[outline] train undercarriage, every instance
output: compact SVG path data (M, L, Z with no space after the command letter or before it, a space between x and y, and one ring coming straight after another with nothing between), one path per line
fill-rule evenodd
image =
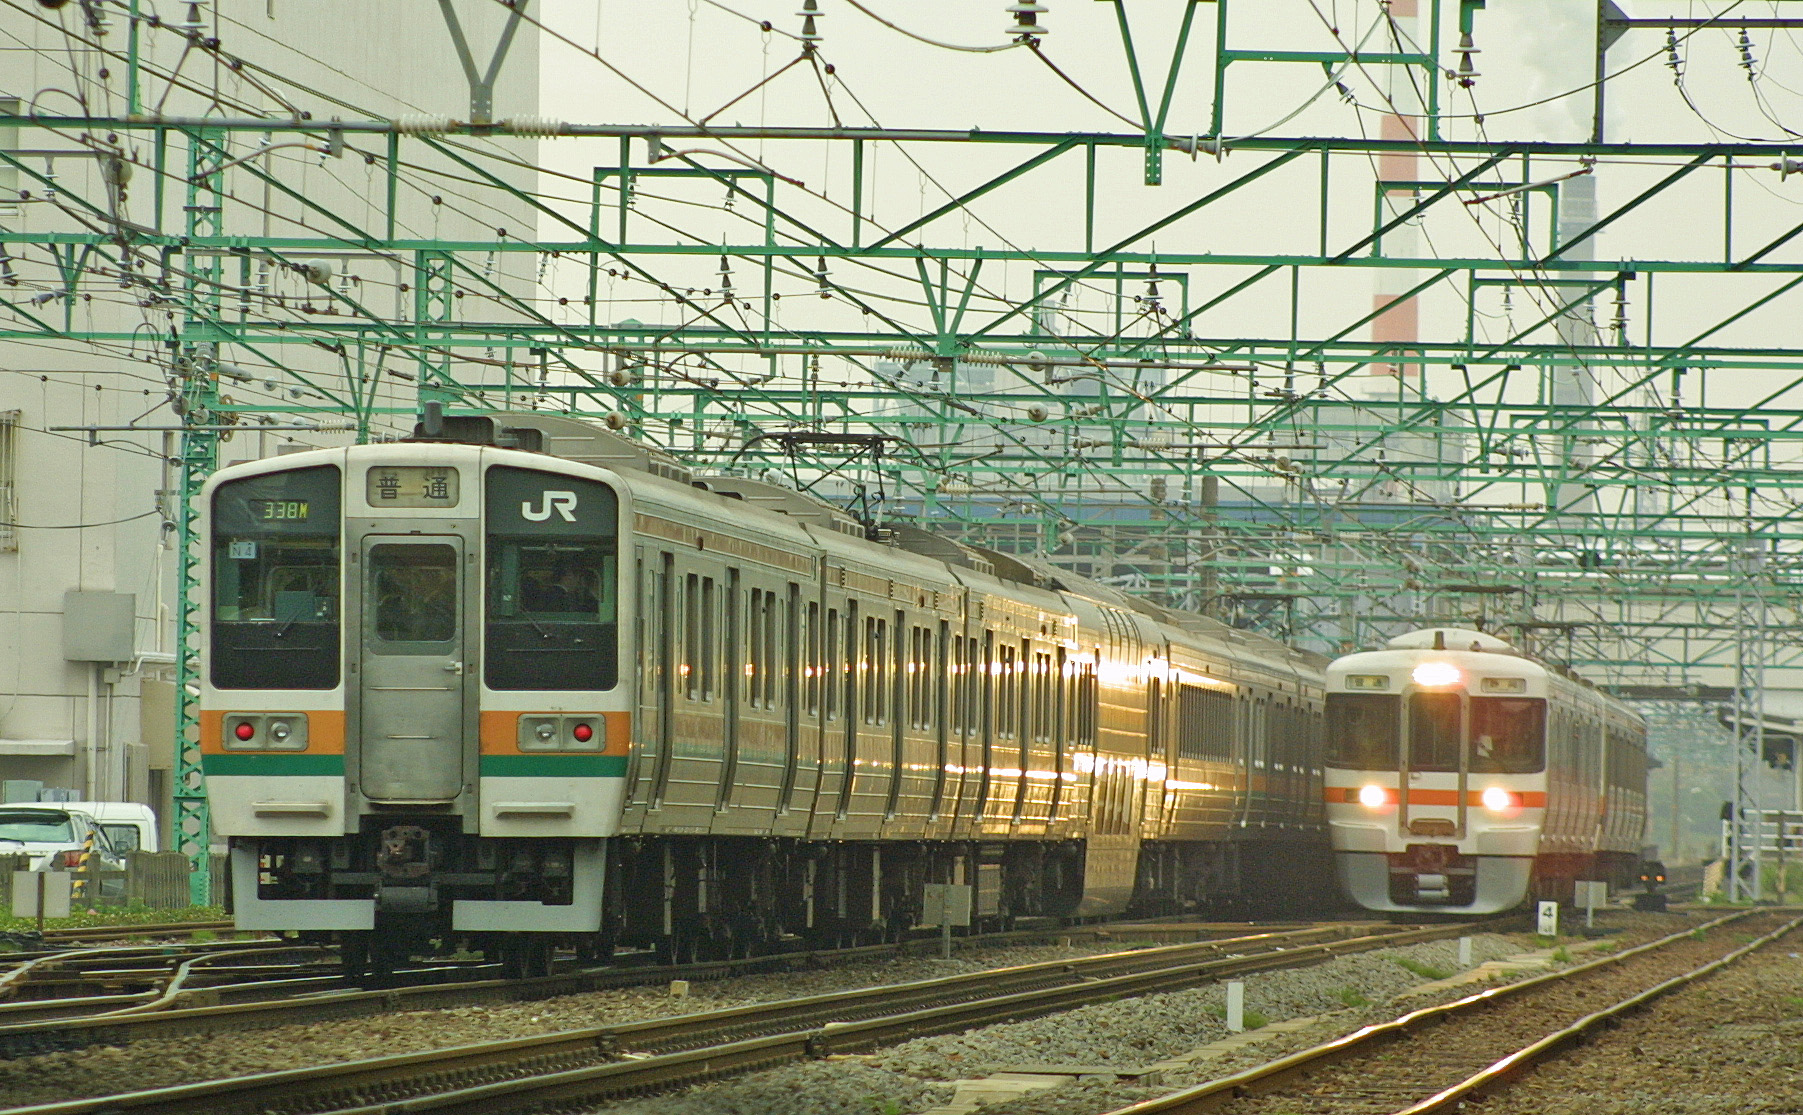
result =
M365 832L345 839L270 838L237 842L238 854L255 856L255 894L236 894L240 920L338 938L349 971L380 980L412 957L478 950L514 977L548 974L553 946L571 947L584 962L603 962L617 950L650 950L666 963L729 959L797 949L827 949L892 941L927 923L927 884L952 883L970 888L972 923L958 934L1007 930L1027 920L1083 921L1085 843L1077 840L996 842L821 842L750 837L642 836L601 841L481 838L434 826L428 819L371 818ZM1238 917L1318 910L1331 901L1326 847L1318 840L1272 841L1267 837L1256 842L1159 842L1142 845L1130 913L1141 915L1196 913ZM334 907L364 911L364 923L285 917L286 912ZM456 913L459 904L507 911L507 928Z

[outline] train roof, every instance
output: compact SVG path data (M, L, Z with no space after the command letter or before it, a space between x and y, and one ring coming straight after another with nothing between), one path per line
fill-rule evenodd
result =
M735 501L781 517L796 529L790 540L806 539L844 559L874 556L866 547L878 547L892 556L898 551L952 570L953 578L981 591L994 591L1008 585L1044 593L1046 605L1056 601L1067 612L1076 600L1131 613L1159 628L1163 637L1226 644L1245 654L1319 673L1328 658L1204 616L1163 607L1062 569L1041 557L1006 553L941 536L912 523L890 522L870 529L834 505L812 495L756 478L698 473L672 455L579 416L534 411L504 411L478 415L430 416L405 443L476 445L537 454L649 478L670 499L723 514L718 502ZM284 458L279 465L274 461L246 462L271 467L293 467L304 462ZM321 455L342 455L340 449L319 451Z

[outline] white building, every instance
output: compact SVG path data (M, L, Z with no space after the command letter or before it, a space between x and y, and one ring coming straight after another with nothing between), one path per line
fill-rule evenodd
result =
M11 337L0 349L0 780L59 788L91 800L135 799L169 815L174 662L176 469L171 465L181 420L170 403L181 351L166 342L184 322L177 293L206 253L159 254L162 243L58 259L31 234L151 229L179 236L188 217L187 155L177 135L161 153L153 132L20 126L0 128L0 330L105 334L99 343ZM471 118L472 92L438 4L351 0L227 0L141 6L136 67L127 55L132 28L125 4L52 4L47 1L0 8L0 110L25 116L125 116L135 101L127 82L137 72L136 111L169 117L346 119ZM383 135L349 136L337 154L297 147L261 152L304 137L242 130L226 136L228 197L218 216L224 234L346 236L354 226L384 232L387 190ZM265 253L217 254L220 323L302 317L309 302L347 313L352 301L385 318L411 314L401 263L378 252L343 249L292 260ZM313 346L223 345L226 400L245 406L307 406L357 389L353 365ZM432 156L418 146L396 193L394 236L489 240L500 226L531 227L522 205L496 209L493 192L417 169ZM527 26L512 40L492 95L493 118L533 115L538 107L538 36ZM236 434L221 447L222 463L349 438L348 432L295 430L293 416L268 415L262 432ZM455 0L454 9L479 72L486 69L509 12L491 0ZM376 430L411 427L415 381L393 377L369 389ZM495 281L523 290L529 260L502 258ZM531 143L508 140L505 154L531 165ZM487 141L440 137L455 147L496 147ZM532 173L523 166L507 173L529 188Z

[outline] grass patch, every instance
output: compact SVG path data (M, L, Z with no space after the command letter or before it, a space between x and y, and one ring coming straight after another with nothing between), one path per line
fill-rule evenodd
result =
M1454 974L1452 971L1440 968L1409 957L1397 957L1396 962L1406 970L1426 980L1439 980L1448 978Z
M1243 1015L1244 1030L1250 1031L1260 1029L1270 1024L1271 1018L1261 1012L1254 1010L1244 1010Z
M1699 926L1691 931L1690 937L1695 940L1702 941L1706 939L1707 933L1705 928Z
M1573 962L1573 957L1568 948L1562 945L1554 949L1551 954L1551 958L1555 963L1564 964L1569 964Z
M1803 1015L1803 997L1797 996L1787 996L1780 999L1780 1004L1786 1015L1794 1017Z
M1558 938L1553 936L1539 935L1535 935L1535 941L1536 945L1541 948L1550 948L1554 946L1558 943Z
M50 918L45 921L45 928L87 928L225 920L227 916L222 906L175 908L157 908L141 906L121 906L117 907L102 907L80 911L67 918ZM36 921L32 918L14 918L9 914L0 918L0 931L22 932L36 930Z
M1345 987L1339 993L1340 1001L1347 1007L1356 1009L1371 1006L1371 1001L1356 989L1351 987Z

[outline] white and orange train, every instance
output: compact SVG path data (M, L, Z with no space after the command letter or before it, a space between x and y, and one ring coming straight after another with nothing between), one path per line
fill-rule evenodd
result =
M1646 816L1646 728L1633 710L1570 674L1526 656L1491 634L1452 628L1428 628L1393 638L1384 649L1341 657L1329 666L1326 689L1326 800L1338 880L1348 896L1368 910L1484 914L1510 909L1531 898L1571 901L1574 881L1599 880L1621 888L1635 879Z

